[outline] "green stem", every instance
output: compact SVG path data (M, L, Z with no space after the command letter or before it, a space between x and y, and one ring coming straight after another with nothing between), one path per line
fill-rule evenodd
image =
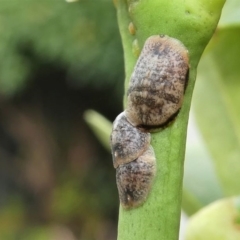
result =
M126 77L125 86L127 90L129 80L134 66L137 59L138 48L141 49L145 41L149 36L159 34L165 34L178 39L188 48L190 57L190 74L182 108L175 121L169 126L157 133L152 134L152 145L154 148L157 160L157 171L156 178L149 196L147 200L141 207L129 210L124 210L120 205L119 217L118 236L118 240L142 240L144 239L157 240L161 239L174 240L178 239L179 224L182 194L182 183L186 137L188 118L194 84L196 77L196 69L201 55L212 35L219 19L224 0L207 1L203 0L171 0L143 0L139 1L133 0L118 0L116 4L120 31L122 39L124 51Z

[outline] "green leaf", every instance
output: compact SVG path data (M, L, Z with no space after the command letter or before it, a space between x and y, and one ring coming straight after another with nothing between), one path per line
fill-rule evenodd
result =
M186 240L204 240L208 239L215 240L236 240L240 239L240 234L238 221L239 213L236 204L237 201L239 201L239 197L235 197L233 198L229 198L223 199L216 201L200 210L199 212L194 215L189 219L188 224L186 230Z
M197 120L208 149L213 159L219 181L222 189L225 195L229 196L240 193L240 187L238 179L240 175L240 96L239 92L240 86L240 69L239 65L240 47L240 27L219 28L210 44L211 50L205 54L199 66L198 76L194 96L194 104Z
M111 122L97 112L93 110L87 110L84 114L84 118L86 122L87 122L89 126L93 131L100 142L106 149L110 151L110 137L112 126Z
M184 211L188 216L191 215L196 212L202 207L203 207L203 206L194 195L185 189L183 189L182 203L182 207Z
M203 140L200 135L193 117L190 117L190 119L188 127L187 146L185 158L184 177L184 184L183 201L182 206L184 211L189 215L195 213L199 208L208 204L218 199L224 197L218 181L213 163L211 157L210 157ZM195 205L197 201L199 204ZM193 198L196 201L192 201Z
M222 16L219 22L219 27L223 28L224 26L225 28L228 27L239 26L240 24L240 16L239 12L240 8L240 1L238 0L228 0L225 5L223 9Z

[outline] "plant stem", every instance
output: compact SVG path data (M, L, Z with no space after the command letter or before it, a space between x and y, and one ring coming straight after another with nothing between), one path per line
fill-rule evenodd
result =
M152 240L177 240L178 238L182 193L182 185L186 137L188 118L194 84L196 77L196 69L201 55L212 35L219 19L224 0L217 0L209 2L194 0L175 0L171 1L167 0L143 0L139 1L129 0L118 0L116 4L120 31L122 39L124 51L126 77L125 86L127 90L129 80L135 63L137 59L138 51L149 36L159 34L165 34L178 39L188 48L190 57L190 72L188 85L185 93L184 102L180 112L173 123L168 126L157 133L152 134L152 139L151 143L155 151L157 162L157 171L156 178L151 191L147 200L141 207L129 210L124 210L120 205L119 217L118 236L118 240L141 240L145 239ZM130 22L135 31L129 30Z

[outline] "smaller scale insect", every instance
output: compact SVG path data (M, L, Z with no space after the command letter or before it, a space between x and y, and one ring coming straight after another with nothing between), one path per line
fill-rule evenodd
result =
M141 53L136 64L130 80L127 96L128 103L125 111L118 116L114 122L111 137L111 144L113 159L113 163L116 170L116 176L120 202L124 208L129 209L142 205L148 197L156 172L156 161L154 152L150 142L150 132L154 132L165 126L175 119L182 105L184 94L188 79L189 63L188 52L184 45L178 40L164 35L156 35L148 38L145 43Z
M142 204L143 200L145 200L149 192L155 175L156 169L156 162L155 155L153 149L150 144L150 133L141 131L130 124L127 119L123 111L116 119L113 124L113 128L111 136L111 141L113 160L113 164L116 169L116 178L120 201L123 207L126 208L136 207Z

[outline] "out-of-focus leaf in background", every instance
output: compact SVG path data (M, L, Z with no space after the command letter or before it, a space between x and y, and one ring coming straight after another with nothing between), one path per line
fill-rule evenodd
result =
M240 239L239 224L239 196L235 196L233 197L220 199L210 204L202 209L194 215L191 218L187 227L185 239L188 240L203 240L207 239L216 240L236 240Z
M215 200L223 196L215 171L214 166L205 145L203 140L197 127L193 114L191 114L189 120L187 140L187 145L185 157L185 169L184 180L183 203L183 208L185 212L189 215L193 214L202 207Z
M92 129L99 140L107 150L110 150L110 137L112 126L111 122L110 122L100 114L93 110L87 110L84 115L85 120Z
M240 21L239 27L230 25L223 27L220 25L215 35L210 44L210 49L203 58L199 67L199 75L196 87L194 103L196 108L197 121L200 127L208 148L213 159L219 181L225 195L228 196L240 193L240 185L236 180L240 174L240 96L239 92L240 86L240 70L239 66L240 46ZM240 12L240 3L237 11Z
M198 153L199 146L194 148L192 157L187 151L185 182L185 188L191 193L204 205L222 197L236 195L240 193L240 186L237 180L240 175L240 98L239 90L240 88L240 69L239 65L240 47L240 2L237 0L229 0L224 7L222 16L218 27L200 62L198 69L198 74L193 97L193 107L197 123L204 141L202 144L204 150ZM196 181L192 181L193 177ZM200 195L201 189L203 190Z

